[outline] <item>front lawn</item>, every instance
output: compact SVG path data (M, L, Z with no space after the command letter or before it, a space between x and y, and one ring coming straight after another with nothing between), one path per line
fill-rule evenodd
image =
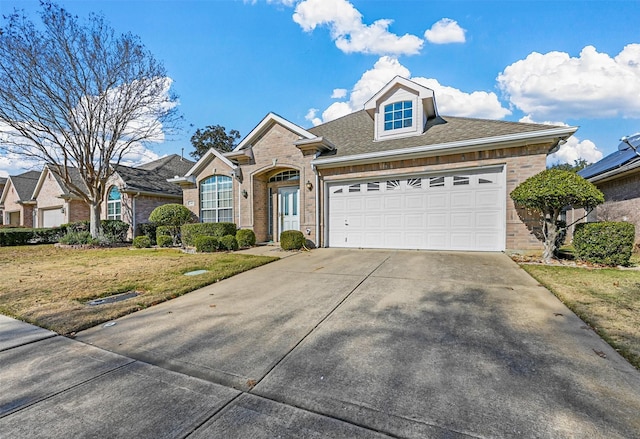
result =
M583 320L596 330L598 334L640 370L640 271L634 270L606 269L596 269L523 264L522 267L539 282L551 291Z
M272 257L241 255L230 253L187 254L175 249L152 249L132 250L128 248L74 250L57 248L51 245L0 248L0 313L21 319L55 331L62 334L69 334L173 298L239 273L276 260ZM127 292L139 292L139 296L124 301L94 306L86 304L91 300ZM209 271L195 276L185 276L184 273L201 269Z

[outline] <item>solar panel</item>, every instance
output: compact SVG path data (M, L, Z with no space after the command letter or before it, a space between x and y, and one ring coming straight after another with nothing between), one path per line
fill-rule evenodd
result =
M584 178L589 178L620 167L636 159L640 158L632 148L627 148L629 149L617 151L611 154L599 161L579 171L578 174ZM640 141L640 136L637 137Z

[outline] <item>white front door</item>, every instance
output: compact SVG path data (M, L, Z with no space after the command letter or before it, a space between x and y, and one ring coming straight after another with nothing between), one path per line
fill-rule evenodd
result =
M288 230L300 230L299 207L299 187L284 187L278 189L278 211L280 232Z

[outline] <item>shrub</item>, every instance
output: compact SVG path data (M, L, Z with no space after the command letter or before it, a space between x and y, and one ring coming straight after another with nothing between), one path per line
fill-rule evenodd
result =
M160 247L171 247L173 244L173 237L169 236L162 235L157 237L157 245Z
M27 245L34 235L33 230L29 228L3 228L0 232L0 246L12 246Z
M7 227L5 228L0 228L0 246L13 246L33 244L42 244L59 242L60 237L64 235L64 228L44 228L36 229L20 227Z
M74 232L87 231L91 230L90 229L90 221L86 220L84 221L80 221L69 223L64 224L59 227L63 228L65 231L64 233Z
M152 246L156 244L156 233L157 225L154 223L140 223L136 225L135 236L139 236L144 235L150 238Z
M248 229L241 229L236 232L236 239L240 248L249 247L254 246L256 242L256 238L255 234L252 230Z
M123 221L119 220L101 220L101 226L102 232L104 236L108 241L113 242L123 242L126 240L129 229L129 224Z
M149 221L161 226L168 227L169 232L173 239L174 244L179 244L180 227L184 224L194 221L195 216L185 205L173 203L159 206L152 211L149 217Z
M213 252L217 251L219 247L219 243L218 239L212 236L206 235L200 235L195 238L194 242L197 252Z
M133 239L133 247L136 248L147 248L151 247L151 241L149 237L145 235L140 235L142 236L138 236Z
M238 250L238 243L234 235L226 235L219 239L219 247L221 250L225 250L232 251Z
M156 240L161 236L167 236L172 237L171 230L172 229L168 226L157 226L155 230L156 230Z
M91 237L90 232L86 231L72 231L61 237L59 241L61 244L72 245L98 245L98 240Z
M294 230L288 230L282 232L280 236L280 240L281 248L285 250L297 250L301 249L304 245L306 240L302 232Z
M635 237L635 228L633 224L624 222L599 222L595 223L581 223L576 225L573 242L576 257L581 260L593 263L602 264L611 266L620 265L628 265L633 248Z
M223 222L218 223L196 223L184 224L181 228L181 233L182 243L186 246L195 246L195 238L198 236L213 236L217 238L220 238L226 235L235 235L237 230L235 223Z

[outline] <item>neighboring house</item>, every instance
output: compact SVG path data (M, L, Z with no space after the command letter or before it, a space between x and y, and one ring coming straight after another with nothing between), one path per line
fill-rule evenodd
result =
M166 180L185 175L188 170L194 166L193 162L174 154L134 168L122 165L114 165L114 174L109 181L106 193L106 198L103 204L102 219L116 219L124 221L131 225L130 236L134 233L138 224L149 222L149 215L157 207L164 204L175 203L181 204L183 200L182 189Z
M0 195L1 195L3 191L7 181L7 178L0 177ZM4 224L4 213L2 207L2 205L0 205L0 225Z
M222 154L212 148L183 177L169 180L184 187L184 203L204 222L233 221L241 228L253 229L259 241L278 240L281 232L288 229L301 230L316 246L380 248L499 251L507 249L534 249L542 247L532 231L538 223L523 209L516 209L508 194L525 179L545 169L547 155L557 149L558 144L573 134L577 128L443 116L438 113L433 90L397 76L366 103L363 110L310 129L304 129L273 113L268 114L230 153Z
M598 187L605 197L605 203L597 207L588 218L589 221L626 221L634 223L636 227L636 243L640 238L640 158L633 148L621 151L617 151L578 172L583 177ZM574 214L578 217L580 212Z
M4 219L3 224L8 225L30 227L34 227L34 218L36 203L32 198L33 193L41 173L38 171L29 171L22 174L14 176L9 176L0 197L0 206L3 211Z
M59 176L52 171L48 165L45 165L33 192L32 199L36 202L34 227L46 228L47 227L56 227L67 223L88 220L90 216L90 211L89 207L83 199L78 196L73 194L68 187ZM76 168L69 168L68 171L73 185L86 192L86 186Z

